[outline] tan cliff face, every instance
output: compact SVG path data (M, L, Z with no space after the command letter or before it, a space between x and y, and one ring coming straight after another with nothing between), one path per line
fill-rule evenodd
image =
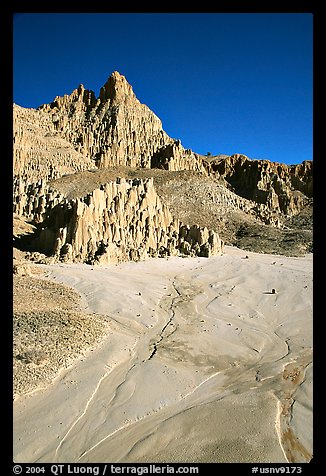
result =
M71 174L80 171L89 169L94 167L94 162L88 157L77 151L70 142L65 139L63 135L57 132L49 115L45 111L23 108L14 104L13 113L13 168L14 176L20 176L29 182L35 182L41 179L47 180L59 177L66 174Z
M50 105L44 105L39 109L51 115L56 130L61 132L64 137L81 153L92 159L97 167L105 167L109 165L123 165L135 167L150 167L152 155L163 146L174 141L163 131L161 120L145 105L140 103L136 97L131 87L124 77L115 71L102 88L98 100L92 91L85 90L82 85L69 96L57 97Z
M57 177L67 173L88 169L92 167L125 166L149 168L153 166L170 170L204 170L201 159L190 151L186 151L177 141L169 137L164 131L160 119L145 105L139 102L126 78L115 71L100 90L100 94L97 99L94 92L86 89L81 85L70 94L55 98L52 103L40 106L37 111L14 106L14 132L15 136L14 151L14 174L21 174L23 169L25 174L35 178L34 168L41 169L43 178L54 178L53 167ZM31 125L31 132L26 134L26 123ZM39 152L42 148L45 152L44 156ZM59 148L64 149L58 153Z

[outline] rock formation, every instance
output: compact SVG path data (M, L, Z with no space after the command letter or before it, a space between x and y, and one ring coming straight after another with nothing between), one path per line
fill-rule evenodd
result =
M297 213L306 206L313 194L313 161L305 161L301 164L291 166L266 160L250 160L248 157L238 154L225 158L219 159L210 162L211 169L216 172L227 181L238 195L261 204L265 204L270 210L280 211L286 215L290 216Z
M13 153L13 166L14 176L23 178L23 180L31 183L36 182L40 179L48 180L59 177L66 174L71 174L83 170L94 168L94 161L85 155L77 151L70 142L65 139L63 135L57 132L49 114L40 110L26 109L14 104L13 115L13 138L14 142Z
M30 182L19 176L14 176L13 197L13 213L19 216L22 216L35 223L41 223L45 217L47 212L61 202L65 197L48 186L45 179L41 179L36 182Z
M110 182L84 197L73 200L64 200L49 210L41 225L39 235L34 241L33 245L36 249L63 261L72 262L82 261L88 263L115 263L128 260L136 260L159 256L185 255L206 257L222 253L223 245L216 232L195 225L191 226L184 225L174 218L168 209L161 201L155 191L153 184L153 179L141 180L136 179L127 181L119 177L116 182Z
M150 256L179 254L206 256L222 252L222 243L216 233L200 227L183 225L173 218L166 206L162 204L155 191L152 180L127 182L123 179L108 183L84 197L74 200L69 200L46 185L48 180L83 170L113 166L124 166L149 168L153 166L175 170L179 169L205 171L199 156L183 148L180 142L172 139L163 131L161 121L147 106L140 103L124 77L115 71L102 88L99 97L81 85L69 95L58 97L50 104L43 105L36 111L14 106L14 213L41 225L41 230L32 245L37 249L66 261L113 262Z
M231 208L254 218L257 222L279 228L284 226L284 217L294 217L312 204L312 161L307 161L295 166L250 159L243 155L204 157L182 146L180 140L170 138L164 131L160 119L145 105L139 102L126 78L115 71L101 89L98 97L81 85L69 95L55 98L52 103L42 105L36 110L14 105L14 187L13 207L15 215L39 227L31 248L67 261L110 262L156 256L179 254L205 256L222 252L223 244L216 231L209 231L210 223L200 219L201 227L181 218L175 206L173 218L162 195L158 196L151 178L156 168L168 173L185 171L207 178L210 198L206 204L213 203L215 212ZM128 179L116 179L117 175L87 188L85 192L70 198L56 189L56 180L70 178L72 183L81 173L94 175L109 168L115 170L125 168L153 173L147 177L140 173ZM193 191L180 187L180 199L182 203L192 203L188 198ZM207 200L203 197L200 204L200 215L206 215L205 204Z
M46 112L51 118L56 130L60 132L75 148L79 152L92 159L97 167L118 166L145 167L151 167L152 157L160 154L160 150L179 142L172 139L163 131L160 119L145 105L139 102L126 78L118 72L114 72L102 88L97 100L93 91L86 90L82 84L69 96L57 97L51 104L40 106L40 111ZM177 154L179 159L181 148L177 148ZM198 163L192 165L198 168Z
M161 147L157 152L153 154L151 162L151 168L160 168L171 171L190 170L199 172L206 175L207 171L206 165L201 156L195 153L190 149L184 149L179 140Z
M126 78L117 72L113 72L101 89L98 99L93 91L85 89L82 84L70 94L55 98L52 103L42 105L36 110L14 106L14 173L18 175L24 173L29 180L42 178L51 179L67 174L96 167L119 166L144 167L160 167L172 170L198 170L205 172L200 156L182 147L180 141L171 138L164 132L160 119L145 105L139 102Z

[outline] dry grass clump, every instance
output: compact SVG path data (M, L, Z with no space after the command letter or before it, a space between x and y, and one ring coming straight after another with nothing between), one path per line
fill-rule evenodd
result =
M21 395L45 386L57 376L62 368L66 368L89 349L93 347L108 333L109 323L105 316L86 313L80 310L80 296L69 287L43 279L32 277L14 275L14 304L13 327L13 342L14 396Z

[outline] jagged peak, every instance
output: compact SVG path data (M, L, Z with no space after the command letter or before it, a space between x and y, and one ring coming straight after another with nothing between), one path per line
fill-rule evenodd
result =
M109 77L107 81L101 89L100 92L100 99L102 103L108 100L117 101L123 101L129 98L135 98L135 95L133 91L132 87L124 76L117 71L114 71Z
M60 109L70 107L71 104L76 103L84 103L88 107L92 107L96 104L96 100L95 93L91 90L85 89L84 84L79 84L79 86L70 93L72 94L65 94L62 96L56 96L53 101L49 104L46 103L39 106L36 110L41 110L46 111L50 109Z
M105 84L100 90L100 94L99 96L100 102L105 102L109 100L113 102L124 102L130 100L135 100L136 98L131 85L130 85L125 77L117 71L114 71L108 78ZM93 91L85 88L83 84L79 84L79 86L70 93L72 94L65 94L62 96L56 96L50 104L42 104L36 109L45 110L50 106L52 108L66 106L66 105L77 101L81 101L94 108L97 100Z

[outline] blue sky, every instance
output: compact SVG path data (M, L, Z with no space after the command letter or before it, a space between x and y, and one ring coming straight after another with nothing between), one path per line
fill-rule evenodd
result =
M49 103L58 95L69 94L81 83L97 95L111 73L116 70L125 75L139 100L147 105L162 120L163 128L170 136L181 140L183 146L199 153L224 154L242 153L252 158L260 158L291 164L312 160L313 47L313 15L308 13L91 13L61 14L57 13L29 13L14 15L13 59L14 73L13 102L22 106L35 108L44 103Z

